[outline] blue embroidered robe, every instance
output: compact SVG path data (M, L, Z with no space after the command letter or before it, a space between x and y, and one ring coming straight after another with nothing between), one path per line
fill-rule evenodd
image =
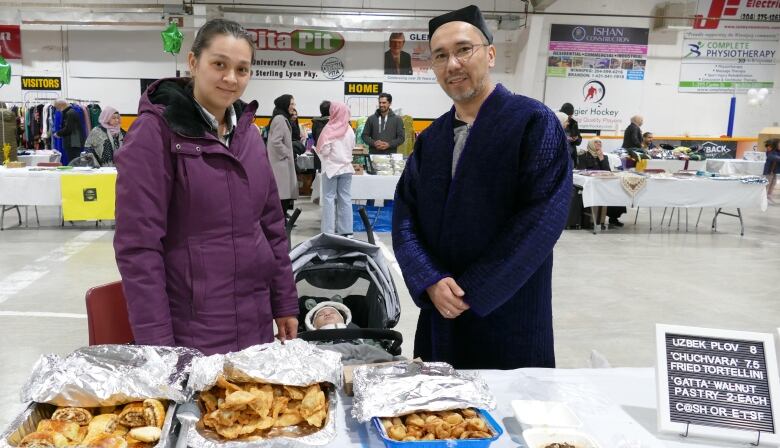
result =
M416 332L414 354L428 361L446 361L458 368L507 369L526 367L555 367L554 355L551 298L552 251L566 223L572 189L571 159L568 154L566 136L557 118L551 110L536 100L513 94L499 84L482 105L470 132L453 177L451 173L454 143L453 129L454 107L436 120L420 135L396 190L393 221L393 246L406 283L414 301L421 309ZM426 294L426 288L447 276L452 276L465 292L465 301L472 307L455 320L443 319Z

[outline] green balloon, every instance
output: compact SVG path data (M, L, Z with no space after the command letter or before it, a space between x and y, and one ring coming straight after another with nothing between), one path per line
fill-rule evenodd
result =
M163 31L161 33L163 44L164 51L174 54L178 54L180 52L183 39L183 35L180 31L175 23L170 23L167 28Z
M10 84L11 78L11 67L9 63L0 55L0 86L3 85Z

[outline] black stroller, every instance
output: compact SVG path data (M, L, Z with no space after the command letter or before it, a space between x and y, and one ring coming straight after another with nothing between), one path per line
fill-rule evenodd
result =
M300 244L291 250L290 255L295 280L299 296L299 337L309 342L354 342L360 340L375 340L389 355L398 356L401 352L402 334L391 329L397 324L400 317L400 302L393 279L380 247L376 245L367 214L361 206L360 215L366 228L368 242L330 234L320 234ZM335 299L347 306L352 314L352 326L343 329L313 330L308 331L304 324L305 317L312 305ZM287 224L288 237L295 221L301 212L296 209Z

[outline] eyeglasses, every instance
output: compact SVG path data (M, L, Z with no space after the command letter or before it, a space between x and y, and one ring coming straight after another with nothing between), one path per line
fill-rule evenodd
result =
M446 65L449 61L451 56L454 56L460 64L464 64L469 61L479 47L486 47L489 45L483 44L478 44L474 45L468 44L470 45L463 45L456 49L454 53L442 52L438 52L432 55L431 60L432 67L440 68Z

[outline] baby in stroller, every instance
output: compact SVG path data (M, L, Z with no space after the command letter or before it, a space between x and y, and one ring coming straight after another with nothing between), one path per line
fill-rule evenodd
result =
M400 352L393 334L398 332L390 330L384 330L362 329L352 322L352 312L341 300L340 296L335 296L332 300L328 300L317 303L314 299L309 298L304 305L308 310L303 320L306 330L299 335L302 339L316 343L323 349L335 351L342 355L342 364L347 365L395 361L406 359L399 356ZM390 338L389 344L386 338Z

